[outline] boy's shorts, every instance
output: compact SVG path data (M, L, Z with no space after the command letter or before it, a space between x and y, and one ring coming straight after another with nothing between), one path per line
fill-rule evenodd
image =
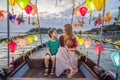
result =
M49 55L47 52L46 55ZM51 55L53 56L52 53Z

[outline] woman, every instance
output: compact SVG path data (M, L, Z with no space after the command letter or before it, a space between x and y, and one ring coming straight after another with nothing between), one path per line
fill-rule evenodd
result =
M78 68L77 65L78 67L77 58L75 54L75 50L77 50L77 42L75 36L73 35L72 26L70 24L66 24L65 26L64 24L63 31L63 35L60 36L60 40L61 46L58 51L56 55L56 72L55 72L57 76L60 76L66 69L68 73L68 70L69 72L70 73L66 76L69 78L70 78L77 72Z

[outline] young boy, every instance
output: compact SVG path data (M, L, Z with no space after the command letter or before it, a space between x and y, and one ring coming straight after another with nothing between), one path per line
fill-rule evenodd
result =
M51 39L47 41L46 44L47 52L49 53L46 54L45 61L45 74L43 74L47 76L48 75L49 67L48 69L49 61L50 60L52 60L52 64L51 75L54 75L55 61L55 56L57 52L60 45L60 41L56 38L57 36L57 31L54 29L52 29L48 31L48 34L50 38Z

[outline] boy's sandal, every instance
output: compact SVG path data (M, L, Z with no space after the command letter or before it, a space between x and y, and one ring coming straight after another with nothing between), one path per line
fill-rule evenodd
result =
M49 69L47 68L45 68L45 71L44 75L47 76L48 74Z
M49 74L54 75L54 72L55 68L52 68L51 71L51 73Z

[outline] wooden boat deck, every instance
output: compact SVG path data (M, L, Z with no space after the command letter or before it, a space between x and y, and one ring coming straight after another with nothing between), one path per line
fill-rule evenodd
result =
M45 77L50 78L66 78L66 76L67 75L63 74L59 77L58 77L54 75L55 76L47 75L49 76L44 76L44 68L43 70L35 69L29 69L25 74L23 77L27 77L36 78L47 78ZM81 71L79 71L72 77L77 78L85 78L85 77Z

